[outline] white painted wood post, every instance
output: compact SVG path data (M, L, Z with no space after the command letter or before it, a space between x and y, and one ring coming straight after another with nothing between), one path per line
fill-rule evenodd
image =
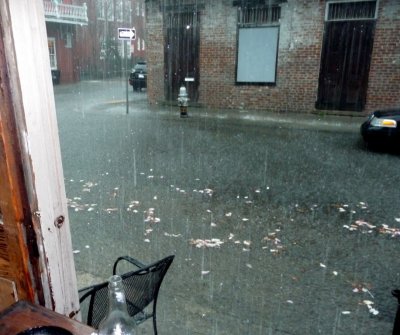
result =
M54 99L50 68L43 4L42 0L2 0L1 10L8 10L9 26L2 22L3 28L7 30L5 34L8 38L8 47L15 47L15 62L19 77L19 81L12 81L13 98L20 99L22 108L17 117L17 127L22 146L22 155L25 156L24 171L27 188L30 189L29 200L32 211L36 213L38 225L36 228L38 241L46 307L68 316L74 315L79 308L76 277L74 264L62 166Z

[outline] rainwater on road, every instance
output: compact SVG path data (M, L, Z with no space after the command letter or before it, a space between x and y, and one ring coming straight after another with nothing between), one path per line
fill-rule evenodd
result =
M189 108L189 118L182 119L176 106L148 107L145 92L129 92L130 109L127 115L124 103L124 84L118 81L88 82L54 87L75 263L80 287L107 279L111 275L113 262L118 256L127 255L149 263L171 254L176 257L161 287L157 310L159 334L223 334L314 335L391 334L397 304L390 291L399 287L400 189L399 156L386 153L369 152L361 147L358 126L362 118L353 120L312 116L258 114ZM139 334L152 334L149 321L138 328Z

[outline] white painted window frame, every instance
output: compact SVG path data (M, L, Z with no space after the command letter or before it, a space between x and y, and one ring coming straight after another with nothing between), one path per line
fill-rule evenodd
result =
M54 53L53 51L53 54L48 46L49 54L50 66L52 70L56 70L57 68L57 56L56 43L56 39L53 37L48 37L47 39L49 44L51 43L53 46Z
M18 105L17 114L17 130L21 145L22 154L26 157L23 168L26 182L32 191L28 196L31 209L39 219L40 226L35 227L37 235L37 242L39 249L39 260L42 273L41 278L44 294L45 306L67 316L79 318L79 301L68 214L57 124L46 32L44 10L42 1L21 0L2 0L0 3L1 25L5 32L5 54L12 67L10 80L12 87L13 101ZM62 216L64 220L61 226L57 227L55 223Z

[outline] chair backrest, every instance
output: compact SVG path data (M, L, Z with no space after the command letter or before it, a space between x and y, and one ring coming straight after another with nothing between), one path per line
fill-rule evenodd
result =
M137 270L122 274L123 284L127 302L128 311L129 315L133 317L140 312L151 303L156 303L160 286L165 275L175 256L169 256ZM107 315L108 309L108 281L103 283L93 286L87 290L82 292L80 299L80 304L89 300L85 322L90 326L97 328L102 320ZM86 310L84 309L81 304L81 309Z

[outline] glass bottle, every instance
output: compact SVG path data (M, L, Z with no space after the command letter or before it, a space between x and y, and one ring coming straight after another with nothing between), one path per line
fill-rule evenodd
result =
M100 322L98 332L99 335L136 335L135 327L136 329L136 324L133 318L129 316L127 309L125 294L122 282L122 277L115 275L110 277L108 286L109 306L108 313L105 319Z

